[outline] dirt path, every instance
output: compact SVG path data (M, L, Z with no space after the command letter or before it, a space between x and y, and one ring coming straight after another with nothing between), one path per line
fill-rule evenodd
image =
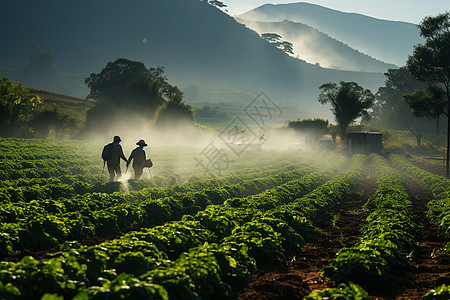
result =
M376 188L373 180L368 180L355 189L356 192L350 193L335 209L336 213L330 216L330 218L322 220L316 224L322 230L297 253L295 254L296 259L285 265L274 265L265 267L252 277L251 281L245 291L238 296L238 299L252 300L261 299L301 299L315 289L321 289L334 286L334 282L327 278L321 276L319 272L336 254L343 246L350 246L355 243L360 235L359 230L364 223L365 219L369 213L362 210L362 206L366 203L368 198L373 194Z

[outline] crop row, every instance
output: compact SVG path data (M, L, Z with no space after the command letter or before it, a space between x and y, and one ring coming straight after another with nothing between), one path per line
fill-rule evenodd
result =
M74 147L73 151L80 152L76 155L67 153L69 146L60 147L48 142L35 140L18 140L19 145L11 144L8 151L15 155L27 152L27 146L38 144L38 150L32 149L36 151L49 150L45 159L0 159L0 203L10 189L22 187L26 190L32 190L39 186L49 185L52 190L51 196L54 197L87 191L94 192L110 192L111 185L101 185L100 182L107 180L102 162L98 153L101 149L101 145L92 145L81 142L87 149ZM136 190L152 187L165 187L182 183L187 181L192 182L206 181L212 177L199 171L195 159L198 153L191 150L181 154L177 150L175 154L171 148L162 147L155 150L155 165L151 173L151 179L133 180L128 188ZM282 153L255 153L245 155L231 163L230 167L221 173L230 179L234 176L250 178L263 177L263 175L255 176L258 172L269 171L274 168L278 169L284 166L295 164L304 159L306 155L298 151L294 152L286 151ZM5 139L0 139L0 148L5 149ZM72 143L70 148L78 144ZM130 171L125 178L131 175ZM263 163L259 163L259 158Z
M38 186L25 198L23 194L18 193L12 196L16 202L0 204L0 227L2 232L0 236L1 256L9 255L13 251L28 249L47 249L66 240L80 240L95 235L118 235L122 229L139 226L150 226L173 220L179 220L183 214L196 212L213 203L222 203L229 197L242 197L260 192L266 189L275 187L313 171L314 169L300 165L300 169L278 173L263 172L264 178L243 181L238 184L230 184L212 188L200 189L205 183L198 185L189 183L164 189L146 189L136 192L115 192L110 194L102 193L90 193L70 198L46 199L49 192L47 186L42 187ZM330 164L331 172L344 167L346 161L343 157L335 159ZM113 186L121 185L121 182L107 184ZM212 180L208 184L215 185L218 181Z
M373 299L369 295L362 287L355 283L349 282L348 284L342 283L337 286L338 287L323 289L325 290L315 290L309 295L303 298L306 300L314 300L337 299L347 299L351 300L355 299L360 300L369 300ZM450 299L450 285L443 284L443 285L431 290L421 297L420 296L420 300L445 300Z
M369 217L372 221L363 231L370 230L371 224L375 222L375 228L386 221L392 232L385 235L380 235L375 230L373 233L369 231L370 235L379 235L380 240L374 249L376 250L373 257L369 256L363 257L358 253L352 257L345 253L348 261L346 262L339 257L344 249L340 251L335 261L325 268L325 273L329 273L337 279L353 280L367 285L378 286L382 283L388 283L387 280L393 279L392 283L405 280L392 274L410 269L409 262L406 258L408 251L413 248L417 225L412 220L412 204L407 200L402 181L398 174L390 169L382 157L372 156L377 166L379 189L371 201L381 204L388 216L382 216L377 218ZM450 181L442 177L433 174L416 167L407 161L402 155L391 155L390 159L395 167L404 174L420 181L423 185L431 190L437 198L429 203L428 217L432 221L445 227L444 223L449 207L448 200L450 188ZM337 288L331 288L313 291L305 300L321 299L337 297L346 297L346 299L356 299L367 300L371 299L366 291L358 285L350 281L348 285L342 282ZM443 284L422 296L420 300L445 299L450 299L450 286ZM365 237L361 237L359 245L374 244L371 240L365 241ZM391 186L401 187L398 191L389 192ZM379 196L384 200L376 201ZM378 204L375 212L380 208ZM382 261L374 257L381 257ZM337 263L341 259L341 264Z
M432 223L437 225L449 235L450 235L450 180L438 175L429 172L419 168L408 162L406 158L400 155L391 155L390 159L395 167L407 176L416 180L426 188L432 192L435 198L428 202L427 218ZM450 286L443 284L429 292L421 298L422 300L441 299L450 299ZM446 248L447 253L449 250L449 244Z
M159 190L144 190L137 192L108 194L104 193L87 194L68 199L62 198L57 200L47 199L38 201L11 203L0 206L0 225L1 229L0 244L3 250L0 255L4 256L18 250L29 249L46 249L66 240L80 240L95 235L118 235L121 230L133 227L158 225L171 220L178 220L185 214L192 214L212 204L220 204L230 197L241 197L261 192L295 179L312 172L311 168L304 167L300 169L282 173L264 178L245 181L239 184L227 185L221 187L205 189L194 192L175 193L169 196Z
M307 192L311 187L317 185L323 175L318 174L304 177L296 184L292 184L266 193L266 197L251 196L251 204L245 205L246 201L227 200L223 205L214 205L194 215L185 216L183 220L167 223L161 226L129 233L121 238L90 247L82 246L76 243L66 242L60 252L40 261L27 256L17 263L0 263L1 284L0 296L7 299L19 299L38 298L45 293L53 293L76 299L113 299L138 297L144 299L195 299L218 297L231 294L232 290L226 282L234 282L245 281L258 265L270 261L284 259L289 250L300 247L307 232L312 229L311 223L316 217L332 207L357 182L364 170L365 157L360 156L355 158L350 169L337 175L332 179L304 197L292 198ZM253 207L266 207L257 202L268 197L274 197L273 203L280 203L276 208L264 211ZM303 187L303 191L299 191L299 185Z
M406 256L414 249L416 232L418 225L413 222L413 205L404 186L404 181L401 175L394 169L390 167L386 159L376 154L372 154L371 157L377 172L378 189L365 206L374 207L373 212L366 218L367 224L361 228L362 235L357 243L351 247L345 247L340 250L337 255L322 271L324 275L337 282L355 282L364 286L381 287L386 284L405 280L397 274L403 274L412 267Z
M44 178L57 177L67 175L83 175L96 177L100 181L103 168L102 161L100 155L103 144L82 141L67 143L38 140L4 139L0 137L0 181L21 179ZM155 160L155 172L157 176L172 177L184 177L183 181L190 177L194 169L198 169L196 160L199 154L198 149L185 148L183 153L173 147L155 147L146 152ZM256 166L267 167L278 162L296 161L295 156L285 153L270 153L266 152L244 153L241 158L230 160L233 173L237 170L252 171ZM225 174L230 170L224 170ZM257 157L258 161L253 158Z
M184 192L213 187L218 187L222 185L241 182L250 178L259 178L268 176L289 170L295 169L300 164L296 164L272 170L266 170L258 173L254 172L249 175L236 175L220 178L211 178L207 180L191 181L184 184L174 185L172 179L165 179L160 176L152 178L152 180L146 179L135 180L131 179L127 181L120 182L91 184L88 176L78 175L79 176L65 175L60 177L24 179L18 179L12 184L8 184L4 181L0 183L0 199L0 203L4 204L8 203L29 202L33 200L58 199L62 197L67 198L72 198L78 195L84 195L88 193L111 193L125 191L147 191L155 193L169 195L180 192ZM161 188L161 186L166 186L166 188Z
M429 202L427 216L430 221L431 222L440 226L448 234L450 234L450 180L438 175L433 174L427 171L420 169L409 162L403 157L399 155L391 155L390 158L395 167L408 176L418 180L423 186L431 191L434 195L435 199Z

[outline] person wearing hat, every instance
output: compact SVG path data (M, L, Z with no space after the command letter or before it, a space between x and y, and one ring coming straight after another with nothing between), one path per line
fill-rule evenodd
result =
M121 140L119 136L114 136L113 142L105 146L102 154L103 160L107 162L108 171L110 175L110 182L113 182L117 178L121 177L120 161L121 157L127 164L128 162L123 152L122 146L119 144Z
M131 162L132 159L133 161L133 167L135 174L135 179L140 179L143 173L144 165L145 167L146 156L145 151L142 149L147 145L143 139L141 139L135 144L139 146L137 147L132 151L130 155L127 164L127 168Z

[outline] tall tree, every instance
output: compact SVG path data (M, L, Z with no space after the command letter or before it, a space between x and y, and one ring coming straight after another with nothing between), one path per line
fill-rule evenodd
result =
M450 149L450 58L450 11L439 15L425 17L418 26L421 34L425 39L425 43L416 45L414 48L413 54L408 57L407 63L407 67L412 76L417 79L428 82L432 82L432 86L438 89L442 89L445 94L446 100L446 104L443 110L443 114L447 115L447 140L446 163L446 176L449 177Z
M148 120L152 119L160 106L164 104L169 97L169 93L171 86L164 75L164 68L160 67L147 69L142 62L129 60L124 58L120 58L113 62L108 62L106 66L102 69L100 73L93 73L84 80L90 89L90 93L88 97L97 101L97 104L88 111L86 117L85 133L101 130L104 128L112 128L126 119L125 117L140 116L142 121Z
M371 124L377 127L385 129L408 130L414 122L414 117L410 114L411 110L406 102L402 99L402 95L411 93L419 89L425 89L428 84L412 78L406 67L402 67L397 69L390 69L384 74L386 77L385 86L379 88L375 95L376 99L371 116Z
M411 114L414 119L415 117L415 126L410 127L409 130L416 138L418 147L421 145L421 140L423 136L423 128L425 119L435 119L438 123L439 117L443 111L446 104L444 92L440 89L435 88L431 87L431 86L424 90L418 90L410 94L405 94L402 96L403 100L407 103L411 110Z
M339 86L334 83L327 83L320 86L321 91L317 100L322 104L330 103L332 107L331 110L334 115L340 131L341 140L347 141L346 133L349 125L357 119L361 117L365 118L369 118L369 109L374 105L375 97L370 90L365 89L354 82L347 82L341 81Z
M112 102L119 105L127 96L127 83L139 74L145 73L147 70L145 66L142 62L132 61L124 58L120 58L113 62L108 62L106 66L102 69L100 73L91 73L89 77L85 78L85 83L91 91L88 97L99 102Z

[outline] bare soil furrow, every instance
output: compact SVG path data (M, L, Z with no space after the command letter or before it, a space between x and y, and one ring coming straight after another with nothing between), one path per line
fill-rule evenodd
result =
M354 192L348 194L342 202L338 204L332 214L318 221L316 225L319 230L306 245L299 250L292 261L284 265L276 265L266 266L253 276L245 291L239 295L238 299L252 300L257 299L301 299L315 289L320 289L335 286L335 283L328 278L322 276L319 272L336 254L342 247L350 246L356 242L360 234L359 229L364 225L364 221L369 212L362 210L363 206L376 189L376 185L373 180L366 180L356 188Z

